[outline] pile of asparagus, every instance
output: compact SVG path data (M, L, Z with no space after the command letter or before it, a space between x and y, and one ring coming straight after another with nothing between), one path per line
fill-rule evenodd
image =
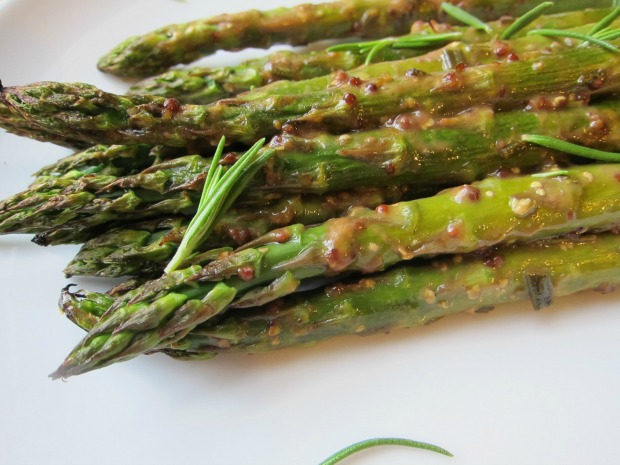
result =
M0 127L18 135L77 148L74 154L40 170L31 186L0 203L0 233L32 233L39 245L83 243L82 249L66 268L65 274L130 278L107 293L63 290L59 304L64 314L88 333L51 377L66 378L147 353L162 352L179 359L209 358L224 352L258 352L314 342L341 334L368 334L429 323L457 311L485 312L504 302L530 300L536 310L551 304L554 297L586 290L609 291L620 283L620 156L613 152L620 150L620 8L605 0L551 2L464 0L457 6L428 0L353 0L260 12L252 11L167 27L126 41L98 62L100 70L124 77L144 77L125 95L110 94L87 84L46 82L0 89ZM323 39L346 39L326 50L279 52L229 68L171 68L217 51L269 46L276 43L303 44Z

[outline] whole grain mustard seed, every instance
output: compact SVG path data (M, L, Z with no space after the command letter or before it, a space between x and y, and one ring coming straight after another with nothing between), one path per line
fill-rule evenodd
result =
M281 332L281 329L279 325L273 325L268 328L268 336L270 337L274 337L278 336Z
M481 294L481 287L478 285L474 285L467 289L467 295L470 300L474 300L480 298Z
M443 262L435 263L434 262L434 267L438 269L443 272L449 271L448 270L449 268L447 263L442 261Z
M538 207L537 203L531 198L520 198L512 197L510 200L510 207L515 214L519 217L524 218L529 216L535 212Z
M415 255L413 251L406 247L400 247L399 246L398 251L400 255L404 260L408 260L412 259Z
M581 176L582 182L586 183L586 185L589 184L594 181L594 177L592 173L587 171L584 171Z
M430 289L427 288L423 290L422 295L424 299L428 304L432 304L436 302L436 296L435 292Z
M353 137L347 134L344 134L338 138L338 142L342 145L345 145L351 142L352 138Z

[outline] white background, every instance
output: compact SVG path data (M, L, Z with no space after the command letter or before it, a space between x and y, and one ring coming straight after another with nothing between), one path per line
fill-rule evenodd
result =
M83 334L55 309L60 289L67 284L61 270L78 249L70 246L43 248L31 244L28 237L0 237L0 464L27 464L176 464L313 465L345 445L370 437L398 436L436 443L455 453L453 459L422 451L397 448L375 448L345 462L358 465L451 464L616 464L620 423L620 318L615 295L588 294L560 301L554 308L534 313L527 304L505 307L485 315L459 315L428 327L369 338L345 337L308 349L295 349L257 356L223 356L207 362L177 362L162 355L143 357L62 382L47 378ZM42 80L87 81L108 90L122 92L127 84L96 71L96 59L125 37L150 30L164 24L249 8L245 1L110 0L106 2L67 0L3 0L0 4L0 77L6 86ZM66 149L21 139L0 132L0 197L6 197L26 187L34 170L70 152ZM220 54L205 61L214 65L239 60L238 55ZM72 281L89 288L106 288L108 283L85 279ZM264 0L258 8L295 4L294 0Z

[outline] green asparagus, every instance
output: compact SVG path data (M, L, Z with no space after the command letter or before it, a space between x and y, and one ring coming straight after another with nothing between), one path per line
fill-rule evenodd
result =
M302 280L317 276L331 276L348 271L372 273L411 258L446 253L464 253L509 242L542 239L575 231L612 229L620 224L620 165L587 165L566 170L566 174L546 177L524 176L510 178L492 177L475 184L451 188L433 197L391 205L382 205L373 210L358 208L345 217L333 219L314 227L290 226L273 231L232 253L222 256L203 267L197 265L171 273L130 292L116 301L52 376L56 378L76 375L167 346L178 341L191 330L232 305L238 307L257 306L293 292Z
M616 232L540 241L491 249L479 254L468 254L436 259L429 263L402 266L380 273L326 286L318 290L283 298L264 307L227 313L192 330L182 339L160 350L176 358L183 359L209 358L216 354L232 352L256 353L294 346L313 344L326 338L350 334L368 335L431 323L442 317L461 312L484 313L501 304L526 300L539 300L539 295L530 295L524 282L530 275L544 276L552 283L551 291L546 297L551 299L588 290L608 292L620 286L620 237ZM88 332L115 300L110 295L86 291L72 292L65 288L60 299L61 310L73 321Z
M345 51L298 53L290 51L279 51L267 56L246 61L236 66L211 69L198 67L171 70L133 85L129 92L133 94L148 94L176 98L182 103L205 104L224 98L232 97L240 93L281 80L306 80L325 75L338 70L347 71L364 64L366 57L362 54L355 51ZM574 28L599 21L609 13L611 9L587 9L574 12L542 16L524 29L522 33L535 28ZM440 33L451 33L459 35L453 39L465 43L488 42L489 36L471 28L418 22L413 25L411 32L417 35L426 35ZM419 55L429 48L417 49L385 47L381 49L375 56L373 61L378 62L401 60ZM505 30L510 21L505 18L488 24L496 34Z
M200 104L207 104L224 98L228 98L249 90L282 80L305 80L325 75L338 70L349 70L364 64L364 56L349 52L316 52L301 54L290 51L278 51L266 57L254 59L233 67L209 68L196 67L184 69L173 69L164 73L139 82L130 88L130 94L147 94L178 99L181 103ZM387 49L379 56L380 61L391 61L414 57L421 54L422 50L401 49L397 50Z
M182 24L172 24L141 36L131 37L120 44L108 54L101 58L98 64L100 70L121 76L148 76L162 71L175 64L188 63L218 50L236 50L248 47L267 48L273 44L283 43L301 45L320 40L344 37L377 37L405 33L417 15L415 7L418 2L413 0L356 0L319 4L305 4L290 8L280 8L264 12L253 10L232 14L228 14Z
M127 39L99 61L99 70L122 76L149 76L162 71L175 64L188 63L219 50L235 50L247 47L268 47L275 43L304 44L319 40L346 37L380 37L405 34L414 20L440 19L444 17L438 0L352 0L314 5L307 4L291 8L281 8L265 12L254 10L181 24L170 25L144 35ZM516 3L510 0L468 0L460 2L461 6L482 18L489 20L498 18L503 15L520 15L538 4L539 0L529 0ZM556 4L554 11L558 12L584 8L583 2L565 0ZM593 8L610 6L608 0L589 0L587 6Z
M85 176L102 175L117 177L135 174L167 158L180 156L186 151L161 147L155 147L143 145L120 145L112 146L96 145L62 158L52 164L43 167L35 173L36 178L30 189L53 179L71 179L76 180Z
M205 246L231 246L246 242L263 233L269 228L287 224L294 220L310 225L317 220L322 221L345 212L353 205L372 207L385 202L389 202L418 195L423 191L415 190L408 186L388 186L361 190L333 192L322 196L314 195L291 195L284 197L277 194L265 196L261 203L241 202L239 206L232 208L216 226ZM82 243L97 237L109 229L118 227L138 218L150 219L165 214L175 214L190 218L195 213L198 205L198 194L193 192L169 197L152 205L146 205L141 209L121 211L127 197L121 197L121 202L112 201L108 204L109 210L98 211L90 215L86 212L80 219L69 218L75 212L61 212L54 217L57 225L50 227L42 227L32 241L43 246L71 243ZM167 245L168 250L173 252L182 236L174 236L174 241L170 236L171 243ZM101 206L95 201L95 209ZM324 209L317 213L316 208ZM183 208L177 209L180 204Z
M362 191L345 191L323 196L309 195L290 195L261 207L256 206L232 208L221 218L211 236L201 243L196 252L204 252L213 248L243 245L277 227L297 223L308 225L319 223L341 215L351 208L359 206L373 208L387 201L394 202L407 197L407 187L394 186L383 189L366 189ZM181 216L152 220L111 229L98 235L84 244L76 256L65 269L66 276L85 275L106 277L159 275L176 250L190 220ZM197 258L190 258L191 263Z
M371 335L405 327L413 327L431 323L442 317L461 312L484 313L501 304L525 300L537 300L540 296L530 295L523 283L531 275L543 275L552 283L552 292L544 297L552 298L569 295L586 290L610 291L620 286L620 237L616 234L603 234L575 239L547 241L492 250L484 254L452 257L434 261L432 265L401 267L351 283L330 285L309 295L293 296L272 303L267 310L250 310L247 314L228 313L216 323L195 329L185 338L163 351L182 359L208 357L212 354L231 352L265 352L273 349L314 343L323 339L344 334ZM462 263L454 263L462 258Z
M4 88L0 96L4 102L38 125L92 142L119 143L143 143L182 146L197 140L216 140L223 134L232 141L251 143L261 137L275 134L286 124L299 129L328 127L332 131L344 131L351 128L380 124L386 119L411 110L436 116L456 113L472 106L485 104L505 108L518 105L545 92L587 99L593 93L599 94L615 90L619 80L620 57L595 46L591 46L531 59L471 67L458 72L441 73L424 76L398 78L370 90L368 86L361 87L355 82L346 82L321 92L297 95L277 95L264 99L238 98L204 106L183 105L171 111L166 99L142 96L122 97L106 93L85 84L42 83L18 88Z
M16 116L4 105L0 103L0 127L9 133L19 136L26 137L43 142L48 142L65 147L74 148L87 148L90 144L80 140L75 140L71 138L41 129L34 126L21 118Z
M277 149L277 156L253 184L254 196L276 193L321 193L365 187L385 187L396 184L413 186L414 192L436 186L458 184L475 181L499 169L527 171L554 163L558 156L542 149L527 147L521 140L521 134L530 133L562 138L587 146L606 149L620 149L620 100L610 100L597 105L560 109L569 102L564 97L540 98L532 104L544 110L526 112L520 111L493 114L488 108L475 109L456 117L421 121L409 115L403 115L393 120L389 127L339 136L321 135L306 138L285 134L272 139L271 147ZM117 178L106 174L81 178L74 183L64 177L62 188L46 190L37 186L0 203L0 233L39 233L39 242L50 243L49 231L62 229L73 235L108 222L129 219L137 220L157 215L181 212L192 215L196 210L197 192L201 190L211 160L198 156L186 156L152 166L138 174ZM74 240L57 232L57 239ZM546 108L558 108L551 112Z

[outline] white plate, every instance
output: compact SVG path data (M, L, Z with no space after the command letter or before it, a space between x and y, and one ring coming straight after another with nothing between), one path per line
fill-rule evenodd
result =
M0 464L175 464L179 463L268 465L315 464L340 447L368 437L399 436L440 444L456 454L454 459L408 449L386 448L365 452L346 463L399 465L415 463L492 464L617 464L616 450L620 428L620 316L616 295L588 294L560 301L551 309L534 313L527 304L504 307L486 315L458 315L429 327L370 338L346 337L308 349L289 350L258 356L223 356L207 362L178 362L161 355L140 358L62 382L47 378L83 334L55 310L60 288L67 284L61 271L77 247L41 248L30 243L28 237L0 237L0 295L3 303L0 318ZM126 36L148 31L164 24L249 8L248 1L110 0L106 2L5 0L0 3L0 77L5 85L23 84L39 80L86 81L112 91L123 91L127 85L95 70L96 59ZM0 198L24 189L36 169L70 151L0 133ZM229 54L219 54L206 62L216 64L239 59ZM297 0L265 0L259 6L293 5ZM76 280L81 286L105 288L98 281Z

